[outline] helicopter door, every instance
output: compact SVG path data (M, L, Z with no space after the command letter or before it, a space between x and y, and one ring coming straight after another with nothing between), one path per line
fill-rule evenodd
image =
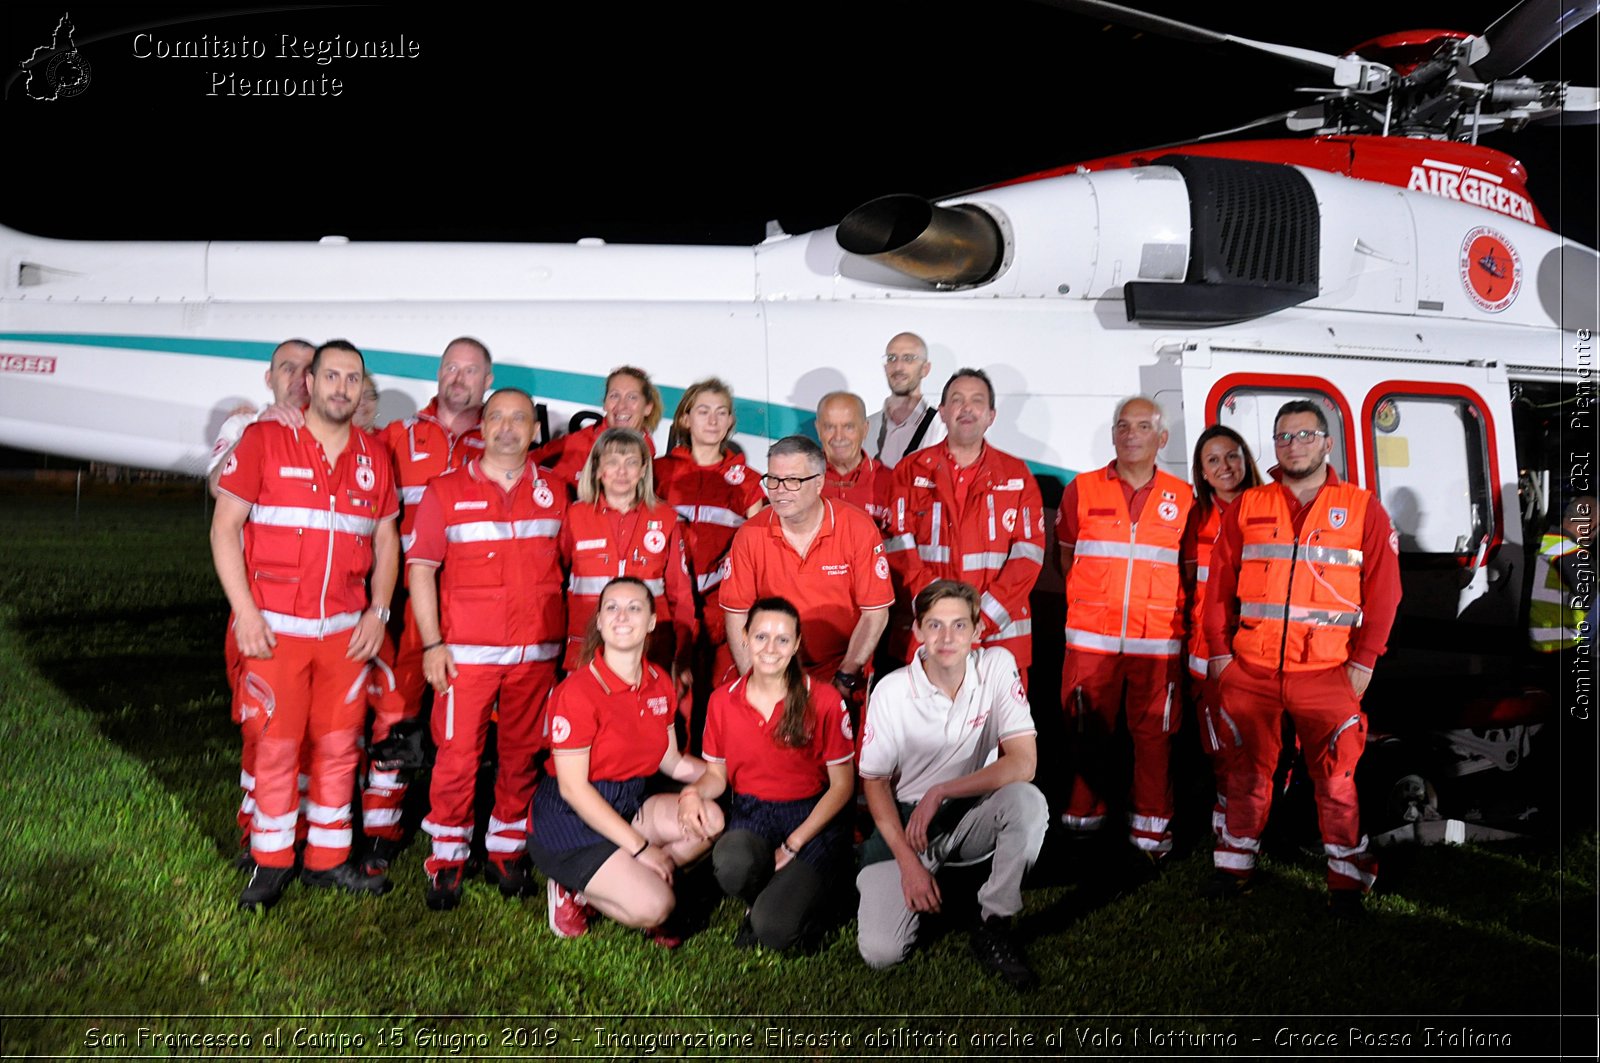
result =
M1462 385L1416 381L1385 381L1370 390L1363 404L1362 429L1368 433L1366 485L1376 492L1393 521L1402 555L1425 555L1472 569L1481 565L1500 537L1491 470L1496 469L1495 438L1486 403L1475 393Z

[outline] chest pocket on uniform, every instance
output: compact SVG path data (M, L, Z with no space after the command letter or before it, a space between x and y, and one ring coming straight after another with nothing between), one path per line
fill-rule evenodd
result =
M498 588L503 585L504 560L499 551L492 551L482 557L452 559L444 568L445 583L452 589L470 591L477 588L480 593L487 589Z

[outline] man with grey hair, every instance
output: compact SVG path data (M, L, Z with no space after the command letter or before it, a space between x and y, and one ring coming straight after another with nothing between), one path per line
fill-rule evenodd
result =
M761 478L771 505L741 525L725 560L720 603L725 612L729 646L740 674L750 671L751 657L745 633L747 614L757 598L783 596L796 606L801 618L800 659L809 676L834 683L848 699L865 688L865 668L885 627L893 595L881 534L865 511L821 496L827 462L820 447L805 436L789 436L775 442L768 450L768 473Z
M1179 576L1180 545L1193 499L1191 485L1157 468L1158 454L1169 438L1162 410L1151 398L1136 395L1117 404L1111 434L1116 457L1106 467L1077 475L1063 491L1056 526L1067 592L1066 645L1062 694L1079 768L1062 822L1071 830L1087 834L1102 826L1107 809L1103 796L1113 783L1103 772L1106 744L1123 712L1135 753L1128 813L1129 839L1152 863L1170 851L1173 793L1169 767L1172 736L1181 720L1181 699L1177 696L1184 632L1183 593Z
M931 368L927 345L921 337L912 332L901 332L889 340L884 357L884 369L890 392L883 409L868 419L866 437L873 455L888 469L893 469L904 456L921 448L939 443L946 435L945 425L922 395L921 387Z
M859 396L847 391L833 391L824 396L817 406L816 427L827 461L827 468L822 491L823 498L839 500L863 508L881 528L888 517L888 498L893 472L864 452L868 420L864 401Z

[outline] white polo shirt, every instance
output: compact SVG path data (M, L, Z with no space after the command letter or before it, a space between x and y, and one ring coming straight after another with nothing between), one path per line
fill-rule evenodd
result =
M968 657L966 675L953 701L927 678L920 652L910 665L883 678L874 690L867 711L858 772L863 778L895 779L895 799L906 804L917 803L932 786L976 772L995 756L1002 740L1037 733L1014 658L1007 649L994 647L977 649Z

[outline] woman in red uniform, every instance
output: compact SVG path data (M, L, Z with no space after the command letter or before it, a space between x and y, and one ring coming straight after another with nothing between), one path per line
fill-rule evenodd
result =
M718 587L722 577L721 564L739 527L766 504L759 473L746 464L744 456L730 442L735 425L732 391L722 380L713 377L692 384L685 392L675 414L668 440L669 452L654 463L655 487L662 500L673 506L684 522L684 538L695 583L697 616L701 634L694 658L696 673L711 680L696 697L701 709L712 687L731 670L733 659L726 642L724 613L718 602Z
M1196 498L1180 547L1184 578L1189 587L1190 616L1188 657L1190 674L1195 683L1199 741L1211 761L1219 783L1212 815L1213 832L1221 830L1224 802L1219 781L1226 767L1226 751L1234 746L1234 733L1207 674L1207 659L1211 655L1203 637L1201 622L1210 558L1226 509L1246 490L1263 483L1247 443L1235 430L1218 424L1208 427L1197 440L1193 461L1193 480Z
M659 770L680 782L692 782L704 773L705 762L680 752L674 736L673 687L670 678L644 658L647 640L657 621L654 598L642 580L626 576L611 580L602 592L579 668L553 691L547 708L554 772L541 780L532 800L528 851L535 865L548 877L548 924L559 937L575 937L585 933L593 910L626 925L658 930L674 909L673 870L703 854L722 825L719 809L708 809L702 822L707 833L689 833L681 828L677 795L644 796L645 782ZM655 940L671 944L658 932Z
M704 739L706 772L678 795L678 814L684 830L695 835L714 836L723 819L715 801L727 788L733 790L728 829L713 849L714 871L722 888L751 906L736 943L782 949L816 938L837 875L849 866L849 838L840 816L854 793L854 734L839 693L829 684L813 681L804 674L798 654L801 635L797 609L784 598L763 598L751 605L746 629L752 657L751 672L712 693Z
M631 576L641 580L652 592L662 624L650 641L647 657L675 678L683 691L691 683L690 658L696 628L693 595L677 513L655 497L649 452L643 435L628 429L608 429L598 437L579 480L579 501L570 508L561 533L561 549L570 571L568 586L568 644L562 668L569 673L580 667L580 652L603 587L614 577Z
M644 370L631 366L622 366L613 370L606 379L602 420L579 430L556 437L534 449L533 458L536 464L549 469L554 480L574 487L594 444L603 431L613 428L631 429L644 436L651 458L655 452L651 437L662 417L662 399L659 391Z

